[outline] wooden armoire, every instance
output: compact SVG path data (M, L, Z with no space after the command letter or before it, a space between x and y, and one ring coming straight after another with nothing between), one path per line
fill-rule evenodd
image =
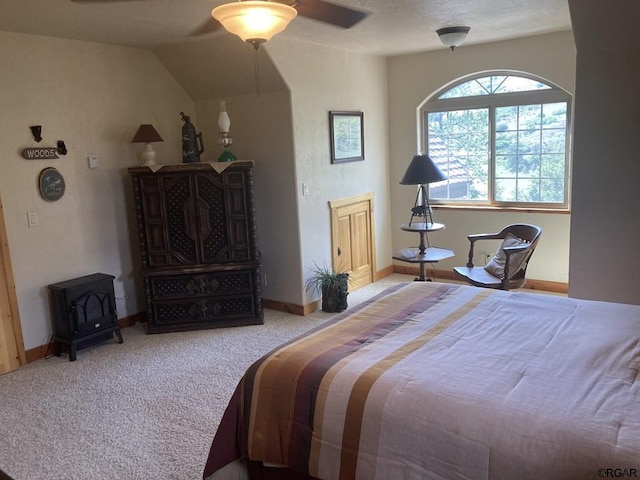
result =
M260 255L257 244L253 186L253 161L237 161L224 164L192 163L158 166L129 167L133 183L143 279L148 313L148 334L263 323L260 293Z

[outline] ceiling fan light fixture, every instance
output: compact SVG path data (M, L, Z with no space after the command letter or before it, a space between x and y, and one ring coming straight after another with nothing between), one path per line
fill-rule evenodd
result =
M470 31L470 27L464 26L455 26L451 27L447 27L439 29L436 32L440 38L441 42L448 47L454 52L455 48L462 44L466 38L469 31Z
M296 9L288 5L264 0L246 0L233 2L221 5L212 10L211 15L222 24L225 29L238 36L244 41L257 46L269 40L276 34L284 30L292 19L296 17L297 13Z

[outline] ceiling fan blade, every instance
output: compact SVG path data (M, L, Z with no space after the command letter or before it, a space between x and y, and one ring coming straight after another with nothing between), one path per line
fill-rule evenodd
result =
M197 36L209 34L219 30L223 26L217 21L213 17L209 16L209 18L204 21L197 27L190 32L189 36Z
M103 3L124 3L128 2L130 3L134 2L147 1L155 1L153 0L70 0L71 3L82 3L89 4L94 3L92 4Z
M368 13L331 3L323 0L298 0L294 5L299 15L315 20L337 26L346 29L350 28L365 18Z

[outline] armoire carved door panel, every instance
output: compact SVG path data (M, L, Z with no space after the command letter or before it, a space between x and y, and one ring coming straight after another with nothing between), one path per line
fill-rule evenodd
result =
M172 265L195 264L198 260L197 255L196 242L193 237L195 231L193 224L194 220L190 179L188 175L160 175L141 178L141 194L146 244L146 256L143 260L146 268L166 267Z
M161 194L164 210L164 226L167 238L166 259L166 265L150 265L157 266L194 264L199 263L197 252L198 231L193 203L193 194L190 177L186 175L176 175L174 176L159 176Z
M246 192L244 186L244 182L236 176L230 178L227 187L228 230L231 248L231 258L236 261L247 260L251 258L251 245L252 241L249 229L250 224L247 220L249 214L246 203Z
M229 249L230 241L227 230L226 198L225 187L218 176L212 175L201 175L194 178L195 182L199 207L198 212L198 220L201 230L200 243L201 263L213 263L230 260Z

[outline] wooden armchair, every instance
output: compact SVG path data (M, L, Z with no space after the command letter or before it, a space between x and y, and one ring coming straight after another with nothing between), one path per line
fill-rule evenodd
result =
M470 244L468 260L466 267L454 267L454 271L459 278L476 286L506 290L523 287L526 282L526 271L528 263L536 247L542 232L540 227L528 224L514 224L505 227L498 233L473 234L468 236ZM474 246L477 241L488 239L494 240L502 238L503 242L493 258L485 266L477 267L473 265Z

